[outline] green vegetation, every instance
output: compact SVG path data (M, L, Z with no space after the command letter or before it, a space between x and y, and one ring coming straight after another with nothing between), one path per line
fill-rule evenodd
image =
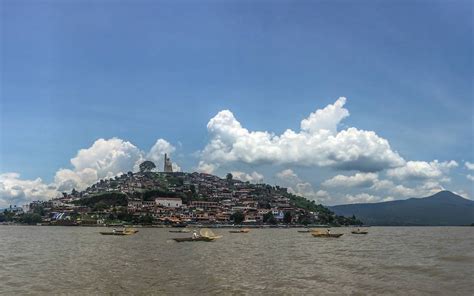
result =
M245 216L242 212L238 211L234 213L230 216L230 219L236 224L240 224L244 221L245 217Z
M264 214L263 218L263 222L266 223L273 224L273 225L277 223L277 221L272 212L270 211L265 214Z
M42 222L42 216L36 213L27 213L29 214L24 214L20 216L20 222L23 223L31 225L34 225Z
M283 222L287 224L288 224L292 222L292 216L291 212L287 211L285 213L284 211L284 215Z
M139 165L140 172L149 172L153 170L157 166L151 161L145 161Z
M314 201L311 201L301 196L293 195L295 194L288 193L287 196L290 200L290 204L294 206L295 207L304 209L311 212L321 212L326 211L330 212L328 209L321 205L316 204Z
M13 221L13 219L14 215L16 214L10 211L6 210L4 212L0 213L0 222L9 222Z
M109 193L103 193L95 195L75 201L74 204L78 205L85 206L92 208L96 208L99 210L111 207L118 206L127 206L127 195L123 193L111 192Z
M307 213L303 214L300 214L298 218L298 223L303 225L314 224L316 222L313 216L312 216Z
M179 193L172 192L164 190L160 190L159 189L155 190L152 190L146 191L140 194L138 194L140 198L141 198L145 201L151 201L155 199L153 198L160 197L182 197L183 194Z
M359 225L364 224L358 219L354 216L352 217L336 216L332 211L320 204L318 204L303 197L288 193L287 196L290 200L290 204L295 207L304 209L308 211L313 212L318 214L318 224L326 224L334 226ZM304 216L299 218L299 223L303 224L307 224L314 223L308 216Z

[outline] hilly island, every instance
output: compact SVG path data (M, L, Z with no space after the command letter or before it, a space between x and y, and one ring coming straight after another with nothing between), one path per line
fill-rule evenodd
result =
M363 224L354 216L345 217L336 214L325 206L288 192L287 188L265 184L255 184L235 180L230 172L224 179L211 174L197 173L173 172L169 158L165 155L164 172L156 172L154 162L146 161L141 164L139 172L130 172L108 179L103 179L82 191L63 192L62 196L48 201L36 201L22 207L14 205L0 213L0 222L51 225L117 225L121 224L166 225L182 226L188 224L210 224L231 225L236 224L259 225L321 225L338 226Z

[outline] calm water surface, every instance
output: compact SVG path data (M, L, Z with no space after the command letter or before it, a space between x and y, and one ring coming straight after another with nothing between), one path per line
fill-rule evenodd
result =
M168 233L168 229L141 229L138 234L131 236L101 236L98 228L72 227L0 226L0 295L50 295L63 294L84 295L91 294L124 295L128 294L151 295L261 295L474 295L474 227L370 227L368 235L351 235L349 229L333 229L333 232L345 232L340 239L313 238L309 233L298 233L296 229L269 229L253 230L247 234L229 234L227 229L214 230L225 237L214 242L175 243L171 238L187 236L183 234Z

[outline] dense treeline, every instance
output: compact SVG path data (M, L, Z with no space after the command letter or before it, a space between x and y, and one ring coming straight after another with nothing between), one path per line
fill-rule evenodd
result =
M124 206L126 207L128 203L127 199L127 195L123 193L112 192L108 193L104 193L95 195L72 202L77 205L86 206L98 210L102 210L106 208L118 206Z

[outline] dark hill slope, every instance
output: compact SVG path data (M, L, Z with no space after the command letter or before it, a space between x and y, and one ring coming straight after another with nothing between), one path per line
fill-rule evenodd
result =
M366 224L371 225L413 225L442 226L469 225L474 222L474 201L468 200L449 191L442 191L432 196L421 198L413 198L405 200L393 201L377 203L353 204L341 205L330 207L332 211L339 215L348 216L354 215Z

